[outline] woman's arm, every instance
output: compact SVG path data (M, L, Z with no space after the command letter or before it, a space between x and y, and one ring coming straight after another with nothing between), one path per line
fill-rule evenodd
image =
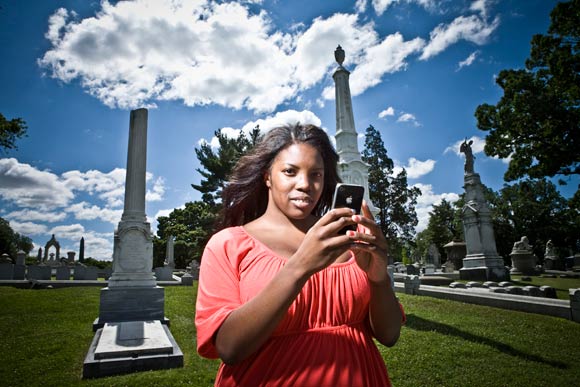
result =
M395 345L399 337L403 319L402 312L391 285L391 280L388 274L387 255L387 242L378 225L373 221L373 217L366 203L363 203L363 217L357 215L353 216L354 220L369 230L369 233L350 232L349 235L354 239L361 242L355 246L357 263L367 273L371 295L369 307L369 320L374 335L378 341L387 346Z

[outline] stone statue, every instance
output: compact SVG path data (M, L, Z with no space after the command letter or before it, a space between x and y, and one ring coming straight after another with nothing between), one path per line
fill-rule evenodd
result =
M530 251L532 250L532 246L529 243L527 236L523 236L520 241L515 242L513 246L513 250Z
M465 173L474 173L474 161L475 157L473 155L471 147L471 146L473 142L471 139L468 143L466 138L466 140L461 144L460 148L460 152L465 154L465 159L466 157L464 169Z

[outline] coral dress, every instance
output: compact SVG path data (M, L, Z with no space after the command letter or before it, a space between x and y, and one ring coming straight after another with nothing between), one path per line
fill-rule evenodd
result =
M257 352L236 365L221 364L215 381L216 386L296 386L337 387L390 386L386 366L373 341L368 320L370 292L366 275L352 257L348 262L334 264L313 275L307 282L272 335ZM248 234L243 227L232 227L221 231L214 235L206 246L201 263L195 322L197 329L197 343L199 355L210 358L219 358L214 343L215 333L231 312L257 295L285 264L285 259L277 255L266 246Z

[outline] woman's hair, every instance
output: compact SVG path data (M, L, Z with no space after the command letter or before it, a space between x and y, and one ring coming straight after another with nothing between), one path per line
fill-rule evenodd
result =
M341 181L337 171L338 156L327 135L321 128L313 125L303 125L297 124L293 126L284 126L275 128L266 133L260 142L247 154L241 157L234 168L222 192L222 201L223 205L221 221L218 225L218 229L245 224L259 217L265 212L268 202L268 189L264 180L264 175L270 168L277 155L283 150L293 144L308 144L319 152L324 163L324 185L322 194L312 213L319 216L330 208L333 194L336 184Z

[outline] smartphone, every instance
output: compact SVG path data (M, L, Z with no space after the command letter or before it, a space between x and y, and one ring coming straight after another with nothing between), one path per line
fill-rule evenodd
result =
M360 214L364 193L364 186L358 185L339 183L335 189L332 205L332 208L337 208L348 207L354 210L356 214ZM356 230L356 225L351 225L340 230L340 233L344 234L349 230Z

